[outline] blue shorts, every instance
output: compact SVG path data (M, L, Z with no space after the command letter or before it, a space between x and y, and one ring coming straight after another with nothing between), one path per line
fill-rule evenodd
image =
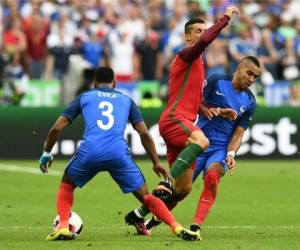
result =
M197 158L196 167L194 172L193 181L194 182L197 178L201 172L203 172L203 176L205 175L210 165L215 162L220 163L222 167L223 167L225 172L227 171L227 166L225 163L227 152L227 148L221 147L216 147L210 146L208 149Z
M77 152L71 160L67 166L65 171L68 177L72 180L74 184L81 188L95 176L99 172L105 171L109 172L112 177L119 186L124 193L129 193L137 190L144 185L145 181L143 174L133 160L130 155L126 154L125 153L122 157L118 157L114 159L106 160L102 160L92 161L86 157Z

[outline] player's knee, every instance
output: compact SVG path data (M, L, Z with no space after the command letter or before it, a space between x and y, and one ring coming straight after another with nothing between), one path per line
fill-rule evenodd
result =
M200 138L202 139L196 141L197 144L204 150L206 150L209 146L210 142L209 141L205 136L204 138Z
M220 178L219 174L218 172L213 170L209 170L206 174L204 178L205 185L209 186L212 189L216 189L218 185Z
M178 198L177 197L178 201L179 201L184 199L192 190L192 186L185 186L183 187L177 187L175 188L175 192Z

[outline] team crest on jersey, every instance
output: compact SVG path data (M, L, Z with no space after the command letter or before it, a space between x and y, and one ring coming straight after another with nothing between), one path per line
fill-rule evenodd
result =
M241 106L240 108L240 112L243 113L245 112L245 106Z

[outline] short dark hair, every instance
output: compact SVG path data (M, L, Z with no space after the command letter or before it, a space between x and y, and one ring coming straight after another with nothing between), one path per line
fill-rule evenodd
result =
M260 64L260 63L257 57L253 56L247 56L243 58L242 58L239 63L240 64L244 62L249 62L249 61L255 65L259 68L261 67Z
M112 83L114 79L114 71L109 67L100 67L96 69L94 73L94 77L93 78L94 82L99 83Z
M190 26L196 23L205 23L205 21L203 19L199 18L191 18L190 20L186 22L184 28L185 34L189 33L191 31L191 27Z

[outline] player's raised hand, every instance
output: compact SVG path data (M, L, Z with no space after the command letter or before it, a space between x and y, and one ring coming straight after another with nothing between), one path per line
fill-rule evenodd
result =
M235 120L236 119L238 115L236 111L230 108L220 108L220 116L226 119L233 120Z
M40 165L40 169L43 174L48 173L48 169L49 169L52 163L54 158L53 157L52 153L46 152L44 151L42 155L39 160Z
M226 15L230 18L232 18L233 15L236 14L234 15L239 15L240 13L238 8L234 6L230 6L226 8L225 15Z
M157 175L157 176L161 177L162 175L165 179L170 180L172 179L172 177L169 171L165 169L161 163L159 162L153 165L153 170Z

